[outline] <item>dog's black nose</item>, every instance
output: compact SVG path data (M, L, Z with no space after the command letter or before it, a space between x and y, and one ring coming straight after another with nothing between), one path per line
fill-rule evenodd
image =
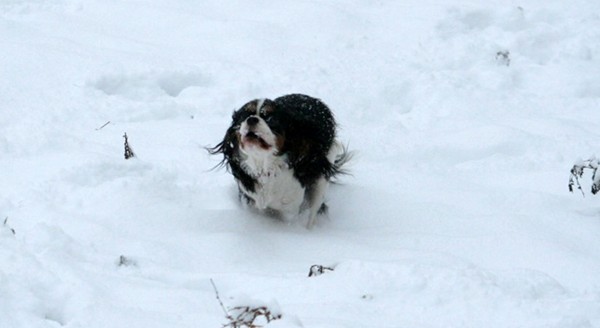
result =
M258 117L255 116L251 116L247 118L246 122L249 126L253 126L257 124L258 124L259 120Z

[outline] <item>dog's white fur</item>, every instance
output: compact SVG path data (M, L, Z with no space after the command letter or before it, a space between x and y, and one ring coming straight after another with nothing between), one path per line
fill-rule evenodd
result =
M238 181L239 188L254 200L256 208L260 210L272 209L280 212L285 220L289 221L297 217L304 208L310 209L307 228L314 226L318 212L324 202L324 198L329 185L328 181L322 176L313 187L312 199L304 200L305 190L294 176L294 171L288 166L286 156L276 156L275 137L260 116L259 122L251 131L258 135L272 147L268 149L264 149L253 143L243 144L241 150L246 159L241 163L245 170L259 182L254 193L248 190ZM332 146L327 157L332 164L343 152L343 146L337 140ZM245 121L240 128L242 140L250 130Z
M284 220L289 221L297 217L304 208L309 209L307 228L312 228L316 222L318 212L325 200L325 195L329 186L329 181L323 177L319 178L313 189L312 199L303 200L306 191L294 176L294 170L288 166L286 156L275 156L277 150L274 146L267 150L263 149L255 144L248 144L241 148L243 154L247 156L242 164L245 170L257 180L259 184L254 192L247 190L242 183L238 183L239 188L254 200L256 208L260 210L272 209L280 212ZM327 158L332 164L343 151L342 145L335 141L328 154ZM270 131L259 135L272 146ZM245 122L241 127L242 137L249 132ZM265 123L261 121L257 130L263 130L259 127Z

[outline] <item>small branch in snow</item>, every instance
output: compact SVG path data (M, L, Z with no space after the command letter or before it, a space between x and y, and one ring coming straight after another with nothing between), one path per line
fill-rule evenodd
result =
M593 171L592 178L592 183L591 190L592 194L596 194L600 189L600 178L596 175L598 168L600 164L599 160L594 157L585 161L581 161L573 166L570 172L571 173L568 186L570 192L573 192L575 184L585 198L585 194L579 180L583 175L585 169L589 169Z
M217 288L212 278L210 280L212 285L217 299L224 313L226 318L229 322L223 325L223 328L240 328L244 327L251 328L259 328L263 327L253 322L258 318L261 317L268 323L275 320L281 319L282 315L279 313L274 313L266 306L237 306L232 308L228 311L222 301Z
M215 292L216 297L227 319L231 319L219 295L219 294L218 290L212 278L211 277L210 281L212 285Z
M3 226L7 228L11 231L13 235L16 235L16 231L12 228L8 226L8 217L6 217L3 223Z
M273 313L265 306L256 307L246 306L238 306L231 309L235 313L235 317L230 315L228 318L235 318L228 323L222 327L241 328L241 327L254 328L261 328L262 326L255 324L254 321L259 317L264 317L267 323L276 320L281 319L282 315Z
M321 265L312 265L309 271L308 277L317 276L322 274L326 272L327 271L334 271L334 269L329 267L325 267Z
M111 123L111 121L107 121L106 123L98 128L96 128L96 132L97 131L102 129Z
M510 60L511 62L510 56L510 52L508 51L498 51L496 54L496 60L499 64L507 66L510 66Z
M124 148L125 148L124 152L124 156L126 160L131 159L129 158L135 157L135 155L133 151L129 145L128 141L128 137L126 133L125 132L123 136L125 140L124 143Z
M134 260L130 258L123 255L120 255L117 266L118 265L120 267L124 267L137 266L137 262Z

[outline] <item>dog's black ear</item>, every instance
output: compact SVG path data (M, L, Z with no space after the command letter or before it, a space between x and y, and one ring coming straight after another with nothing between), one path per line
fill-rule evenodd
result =
M239 126L232 125L227 131L222 141L213 147L207 147L206 150L212 155L223 154L223 158L213 169L225 166L233 174L234 178L242 184L247 191L254 192L256 181L249 175L244 170L240 164L236 154L236 150L239 145L237 134L237 130Z
M206 147L205 149L212 155L223 154L223 160L214 167L221 167L226 165L232 160L237 141L236 130L233 126L227 130L225 135L222 141L213 147Z

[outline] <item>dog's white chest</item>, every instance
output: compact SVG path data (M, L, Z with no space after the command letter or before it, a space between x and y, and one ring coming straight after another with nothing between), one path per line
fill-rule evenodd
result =
M257 208L261 210L267 209L271 209L280 211L287 216L293 216L297 215L304 200L304 189L293 174L293 170L289 168L283 159L277 158L276 160L270 161L271 160L257 162L255 161L249 162L246 168L253 173L257 180L254 192L250 192L244 189L244 192L253 199Z

